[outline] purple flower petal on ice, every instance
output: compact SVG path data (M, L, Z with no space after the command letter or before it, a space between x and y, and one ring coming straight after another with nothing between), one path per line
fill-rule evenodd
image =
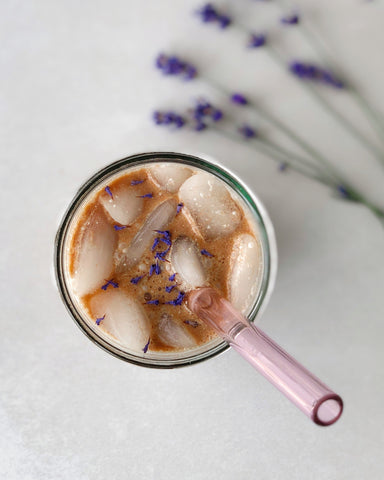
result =
M209 257L213 257L214 255L207 251L208 250L202 249L200 252L201 254Z
M134 186L142 183L146 180L132 180L131 182L131 186Z
M201 9L197 11L197 14L201 19L204 23L216 23L223 29L229 26L231 22L231 18L229 16L218 11L212 4L209 3L204 5Z
M134 284L138 284L139 282L145 275L143 275L135 277L130 280L130 283Z
M149 346L150 342L150 338L149 337L148 341L142 350L144 353L147 353Z
M176 274L175 273L173 274L169 277L169 281L171 281L171 282L175 280Z
M105 282L107 283L102 286L101 287L102 290L106 291L109 285L112 286L114 287L112 288L117 288L119 287L118 283L113 281L114 280L109 280Z
M153 305L159 305L159 303L160 303L158 299L154 299L156 300L150 300L145 302L146 304Z
M114 229L117 231L122 230L128 227L128 225L114 225Z
M155 257L155 259L163 261L165 261L165 257L167 254L169 250L168 248L166 251L158 252L156 252Z
M149 271L149 276L151 277L153 273L154 273L156 268L156 264L152 264Z
M166 292L169 293L177 286L175 285L169 285L171 286L166 286L165 289Z
M104 316L96 319L96 325L100 325L101 321L104 320L106 315L104 313Z
M157 275L161 274L161 268L158 262L157 262L155 266L155 274Z
M179 306L181 305L184 298L185 294L184 292L179 292L179 293L176 299L175 299L171 301L165 303L168 304L175 306Z
M157 236L154 240L153 244L151 248L152 251L154 251L158 245L160 241L160 240Z
M183 203L179 203L177 206L176 216L178 214L179 214L184 205Z
M153 198L153 193L149 193L142 195L138 196L138 198Z
M167 231L155 230L155 232L160 234L164 236L166 238L171 238L171 236L170 231Z
M109 186L108 186L104 188L106 189L105 190L108 195L113 199L113 195Z

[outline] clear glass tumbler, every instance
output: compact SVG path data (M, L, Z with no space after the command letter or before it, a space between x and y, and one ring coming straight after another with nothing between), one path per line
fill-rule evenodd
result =
M123 360L142 366L157 368L171 368L191 365L213 357L229 348L228 343L219 337L199 347L187 351L167 353L148 352L143 356L126 350L90 322L71 289L68 270L68 249L71 233L82 208L92 196L95 191L104 187L112 178L116 178L126 170L133 168L138 168L147 164L165 162L181 163L209 173L224 181L230 190L240 201L257 228L261 245L263 270L258 292L247 316L249 322L255 322L260 316L268 301L274 286L277 266L277 253L273 227L266 211L259 199L236 175L220 165L194 156L179 153L161 152L153 152L134 155L119 160L107 166L95 174L81 186L65 213L56 235L54 259L58 288L65 305L76 323L87 337L100 347L109 353Z

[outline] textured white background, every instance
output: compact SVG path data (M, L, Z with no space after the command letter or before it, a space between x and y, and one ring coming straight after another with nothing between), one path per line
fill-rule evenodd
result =
M0 478L10 480L91 480L121 478L166 480L181 479L339 479L384 478L383 435L384 230L366 209L334 199L327 190L291 172L279 174L274 163L247 147L209 133L169 132L151 125L150 112L153 107L186 107L197 95L210 93L219 103L223 101L200 81L186 85L175 79L162 78L151 66L158 49L187 55L208 75L230 88L242 90L281 117L327 153L372 199L383 204L384 171L364 149L316 106L292 78L274 65L262 50L250 53L241 48L242 36L234 31L223 32L200 25L192 15L196 1L73 0L2 0L0 5L1 119L1 195ZM102 352L83 336L68 316L57 293L52 274L53 239L59 219L79 185L97 169L128 154L156 149L180 151L212 156L236 171L263 200L275 225L280 257L277 287L260 326L344 397L345 413L335 426L323 429L312 424L233 351L197 366L173 371L155 371L128 365ZM384 112L383 2L354 0L300 1L304 12L357 85L377 108ZM312 53L295 30L281 32L275 23L279 10L272 4L242 0L225 2L244 24L274 31L275 41L287 54L311 57ZM365 131L367 127L343 93L325 93Z

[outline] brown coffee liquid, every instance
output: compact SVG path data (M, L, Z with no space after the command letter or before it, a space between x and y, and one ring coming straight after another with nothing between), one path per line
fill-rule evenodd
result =
M167 352L178 350L160 341L158 326L160 318L165 314L169 314L193 336L199 346L217 337L215 333L192 313L188 309L184 301L179 305L172 305L165 303L175 300L182 289L177 285L177 276L175 281L168 280L172 273L169 262L158 260L161 273L149 275L150 266L156 263L155 254L166 249L167 245L161 242L152 252L152 240L140 261L129 270L119 273L115 269L108 280L112 280L130 297L137 299L142 305L151 323L150 347L149 351L160 351ZM241 206L236 202L238 208L241 213L241 221L235 230L225 237L207 241L200 235L196 233L196 227L191 225L189 215L185 208L181 208L171 223L166 227L173 241L180 236L187 236L194 240L200 250L207 250L213 257L202 255L202 261L208 273L208 283L219 290L227 299L227 281L230 265L230 254L234 238L241 233L247 233L257 238L247 219ZM111 192L121 187L133 189L137 196L152 194L151 198L145 197L142 212L131 225L117 231L117 246L129 245L147 217L155 207L169 198L173 198L179 203L178 193L170 193L160 188L149 177L145 168L122 174L119 178L109 182L108 186ZM85 232L93 229L95 225L102 217L107 219L112 229L117 224L106 212L98 200L109 195L103 187L84 208L74 229L70 243L68 268L70 276L74 275L79 246ZM91 299L101 291L99 286L95 291L81 297L80 302L87 312L91 322L95 322L96 317L90 306ZM132 278L144 276L137 284L131 283ZM98 328L111 335L103 326L101 321ZM172 285L176 285L169 293L164 289ZM158 305L146 303L158 299ZM136 185L130 185L137 181L143 182ZM114 288L110 285L106 288Z

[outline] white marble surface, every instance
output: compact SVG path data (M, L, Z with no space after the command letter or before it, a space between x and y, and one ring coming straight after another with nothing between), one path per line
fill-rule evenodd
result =
M241 49L238 34L202 27L190 14L198 2L113 0L97 1L2 0L0 5L1 119L1 215L0 478L8 480L91 480L121 478L166 480L181 479L339 479L384 478L383 433L384 229L367 210L332 198L327 190L291 172L280 174L270 160L255 153L247 147L208 133L170 133L151 124L149 117L152 107L185 107L192 98L208 91L201 82L188 84L160 77L151 65L157 50L184 52L198 63L209 76L262 100L265 106L285 119L327 153L372 199L383 204L384 173L375 160L311 101L295 82L273 64L262 51L250 54ZM325 429L315 426L232 351L195 367L169 371L154 371L125 364L101 351L85 338L70 319L55 289L52 271L53 238L61 215L80 183L105 164L128 154L156 149L182 151L215 157L238 173L257 192L269 210L276 229L280 258L277 287L260 326L344 397L346 410L338 424ZM384 112L383 2L353 0L301 1L302 6L345 69L376 107ZM266 28L276 14L273 4L240 0L226 3L244 22ZM281 36L275 27L276 39L287 52L311 53L294 30ZM343 94L327 93L365 132L366 126Z

